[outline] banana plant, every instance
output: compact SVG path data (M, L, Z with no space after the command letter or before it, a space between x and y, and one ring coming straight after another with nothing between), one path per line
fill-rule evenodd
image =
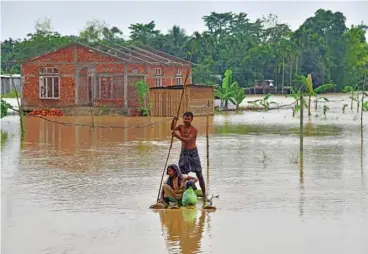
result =
M299 109L300 110L299 104L300 98L300 94L301 96L300 90L297 91L296 92L292 86L290 89L291 94L287 95L287 97L290 97L294 99L295 106L293 107L295 108L292 108L293 112L293 116L294 118L296 113Z
M232 75L232 71L228 69L227 68L224 75L225 77L223 78L222 85L215 88L215 92L214 93L215 97L218 97L221 101L221 106L222 108L223 106L226 111L228 108L228 103L235 95L235 91L234 87L237 86L237 82L233 82Z
M315 97L316 97L315 102L315 108L316 112L318 108L318 103L321 99L321 101L329 102L328 98L326 97L319 96L320 93L327 91L327 90L332 88L335 87L335 84L324 84L314 89Z
M287 97L290 97L294 99L294 101L295 105L293 109L292 107L293 113L293 117L295 117L295 114L301 109L300 106L301 105L300 101L300 97L302 94L301 90L302 88L301 86L298 91L295 91L294 88L290 87L291 94L287 95ZM307 106L307 105L306 101L303 96L303 104L306 108ZM302 75L301 77L303 77Z
M266 94L264 97L264 98L252 101L248 101L248 103L255 105L258 109L259 105L263 107L264 111L268 111L269 110L269 106L272 104L276 104L276 102L270 102L268 101L271 96L271 94Z
M234 82L233 88L233 96L230 98L229 99L235 106L236 104L236 111L239 111L239 106L243 101L246 98L245 89L240 87L237 82Z
M311 107L312 97L317 97L319 93L323 92L336 86L334 85L336 84L324 84L314 89L313 88L312 74L308 74L306 78L303 76L298 76L297 78L302 81L302 83L305 88L306 92L304 93L308 98L308 104L307 102L308 108L308 116L311 116ZM320 97L326 101L328 101L328 99L324 97ZM317 100L318 102L318 97Z
M359 95L358 93L356 97L355 94L355 93L357 90L359 83L353 86L349 85L348 85L343 88L343 92L348 93L350 93L351 105L351 112L353 109L353 104L355 100L357 103L357 111L359 108L360 99L359 101Z

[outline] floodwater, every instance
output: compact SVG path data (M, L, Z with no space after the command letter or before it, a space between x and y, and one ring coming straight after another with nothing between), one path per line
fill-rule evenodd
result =
M199 128L198 147L202 162L205 178L209 180L210 194L219 195L219 199L213 199L218 211L212 212L174 210L163 212L152 211L147 208L155 202L162 172L170 143L169 122L165 119L151 118L151 122L161 122L152 128L106 128L70 127L34 118L26 118L25 124L27 132L22 146L20 142L17 116L8 116L2 120L2 130L9 134L1 148L2 198L1 251L6 254L67 253L120 253L293 253L307 254L344 253L368 254L368 166L367 146L368 142L368 116L365 112L364 142L361 146L360 118L355 109L351 112L349 101L335 102L347 98L340 95L331 95L330 109L324 117L321 103L316 113L313 106L310 122L305 111L303 166L298 163L299 154L298 117L292 119L292 110L286 108L264 112L227 113L210 117L209 139L210 143L210 168L208 176L206 168L206 117L195 118L194 124ZM148 123L148 118L94 117L95 124L129 126L144 125ZM83 124L91 124L91 117L60 117L53 120ZM169 163L176 162L179 155L180 143L175 141ZM273 96L278 102L288 104L290 99ZM344 102L349 104L344 115L341 109Z

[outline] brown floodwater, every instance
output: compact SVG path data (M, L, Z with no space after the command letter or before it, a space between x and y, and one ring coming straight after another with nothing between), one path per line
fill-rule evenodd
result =
M147 124L148 118L134 117L103 116L94 118L95 125L114 126L124 126L129 128L95 128L66 126L34 118L25 118L26 135L21 145L18 120L15 115L2 119L2 131L8 134L1 147L1 171L2 211L1 252L11 254L60 253L153 253L301 253L368 254L368 207L367 170L368 116L365 112L363 143L361 143L360 114L350 108L350 100L339 102L347 97L332 94L327 115L323 115L322 102L316 112L313 105L310 121L305 111L303 166L299 165L299 117L292 118L292 109L271 110L267 112L250 112L218 114L210 118L209 138L210 142L210 170L208 176L206 168L206 117L196 117L193 124L199 128L198 147L204 172L211 194L219 195L219 199L213 199L218 211L212 212L185 210L155 211L147 209L155 201L170 142L169 121L165 118L152 118L155 127L130 128ZM52 120L91 125L91 117L59 117ZM171 152L169 163L177 162L180 150L180 143L176 141ZM291 101L281 96L274 96L276 101L287 104ZM346 101L349 105L343 114L341 108Z

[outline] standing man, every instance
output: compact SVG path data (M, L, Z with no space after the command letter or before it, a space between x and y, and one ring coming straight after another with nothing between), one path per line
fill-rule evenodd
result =
M189 174L189 172L195 173L199 181L200 186L203 194L203 207L208 200L206 195L205 182L203 177L201 163L196 144L197 130L191 123L194 117L192 112L185 112L183 115L183 123L175 128L178 117L174 117L171 124L172 135L182 141L181 154L180 153L179 166L182 174ZM176 132L179 131L179 133Z

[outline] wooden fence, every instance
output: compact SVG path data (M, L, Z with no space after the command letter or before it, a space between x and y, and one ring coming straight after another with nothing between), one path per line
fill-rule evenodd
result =
M179 116L181 116L184 112L189 111L193 112L195 116L214 115L214 96L213 87L208 86L188 85L183 98L181 109ZM154 117L170 117L176 115L178 109L182 91L183 87L164 87L160 88L152 88L150 91L150 100L152 105L151 116Z

